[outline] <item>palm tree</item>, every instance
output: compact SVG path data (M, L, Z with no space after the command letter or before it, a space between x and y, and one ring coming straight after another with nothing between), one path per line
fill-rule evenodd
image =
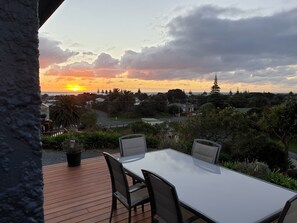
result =
M60 96L56 102L51 108L50 113L54 126L66 128L70 127L70 126L79 124L80 120L79 111L80 110L78 106L77 106L75 102L75 98L71 96Z

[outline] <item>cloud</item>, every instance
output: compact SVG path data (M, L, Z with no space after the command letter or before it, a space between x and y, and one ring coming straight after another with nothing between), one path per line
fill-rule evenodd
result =
M195 8L172 19L167 25L167 40L164 44L151 47L144 47L139 53L128 49L119 60L108 54L102 52L91 64L83 61L63 66L52 66L44 75L67 76L101 78L125 77L133 79L148 80L213 80L216 72L221 83L235 84L240 83L273 84L285 86L297 86L297 9L279 12L268 16L255 16L254 12L246 11L236 8L223 8L210 5ZM78 53L70 50L62 50L59 46L61 42L41 38L41 58L48 58L40 63L45 65L62 63ZM85 52L82 54L92 56L92 52Z
M44 68L54 64L57 64L65 62L70 58L80 53L74 51L68 50L69 49L64 50L60 47L61 43L61 42L54 40L41 36L39 38L39 45L40 57L39 59L41 68Z
M117 59L112 58L109 54L103 53L101 53L94 62L95 67L98 68L116 68L119 63L119 60Z
M51 66L49 70L45 72L45 74L43 75L50 76L65 76L78 77L101 78L112 78L125 72L125 70L123 70L117 67L118 61L118 60L113 58L109 55L104 53L101 53L93 63L89 63L84 61L77 62L62 66L55 65Z
M81 53L84 55L91 56L95 56L96 54L90 51L86 52Z
M146 79L187 79L204 78L206 74L217 72L226 73L236 71L243 75L249 75L254 72L258 73L262 71L266 78L271 76L265 69L292 65L296 64L297 52L296 39L297 41L297 9L285 11L268 16L261 16L246 17L247 13L239 9L233 8L224 8L207 5L191 11L188 14L174 18L167 24L168 34L171 40L164 45L144 48L140 52L126 51L122 57L120 63L122 68L132 70L127 77ZM239 19L239 15L244 15L244 18Z

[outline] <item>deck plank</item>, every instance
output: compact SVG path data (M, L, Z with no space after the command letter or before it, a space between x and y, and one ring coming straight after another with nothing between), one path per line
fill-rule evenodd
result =
M111 184L108 169L104 157L100 156L100 157L91 158L82 160L81 166L77 167L68 167L66 162L52 165L43 166L44 188L44 205L45 223L73 223L77 222L82 223L102 223L108 222L111 208ZM150 206L147 204L143 213L140 207L136 211L132 210L132 222L140 222L147 223L151 222L150 217ZM113 223L124 223L128 221L128 212L126 208L118 202L118 210L114 212L113 219Z

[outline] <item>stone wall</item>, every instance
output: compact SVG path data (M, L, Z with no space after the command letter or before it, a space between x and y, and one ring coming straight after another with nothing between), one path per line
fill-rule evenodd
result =
M13 222L20 222L24 223L33 222L44 222L43 209L43 190L42 167L41 157L42 157L39 131L40 121L40 110L41 98L40 100L38 49L38 0L0 0L0 75L1 79L0 84L0 223Z

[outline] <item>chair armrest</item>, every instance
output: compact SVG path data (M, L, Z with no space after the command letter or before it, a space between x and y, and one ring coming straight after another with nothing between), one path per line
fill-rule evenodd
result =
M137 183L135 184L130 187L129 188L129 192L132 193L136 191L146 187L147 186L143 183Z

